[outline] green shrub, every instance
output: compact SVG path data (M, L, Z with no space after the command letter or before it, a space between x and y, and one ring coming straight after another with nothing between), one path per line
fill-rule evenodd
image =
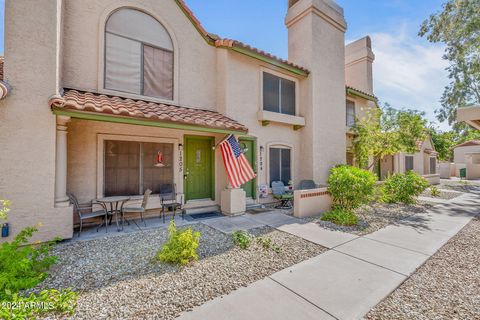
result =
M238 230L232 233L232 240L234 244L238 246L242 249L247 249L250 245L252 240L252 236L248 233L242 230Z
M430 193L431 196L435 197L439 197L440 195L440 191L437 187L433 186L432 185L429 189Z
M415 198L423 192L429 185L427 180L412 171L407 171L406 173L402 174L397 173L387 178L382 186L382 197L383 201L390 203L401 203L410 204L415 203Z
M177 229L174 221L172 220L168 228L169 234L169 238L168 240L157 254L157 258L163 262L177 264L186 265L190 262L198 259L197 251L198 245L199 247L200 232L195 232L190 228L182 230Z
M332 222L338 225L343 225L347 226L356 225L358 222L358 217L351 211L346 210L340 207L335 207L331 210L327 212L326 212L322 215L321 220L328 221Z
M28 243L33 233L38 230L34 227L30 227L23 230L15 236L12 242L4 242L0 247L0 300L6 299L6 291L16 293L22 290L31 288L35 286L46 278L48 268L57 261L57 257L49 255L49 252L56 240L47 243L36 245L29 245Z
M10 201L8 200L4 200L0 199L0 219L6 219L10 210Z
M375 174L369 171L355 167L346 165L343 165L332 168L328 180L328 190L332 198L334 205L345 210L350 212L373 199L377 178Z
M16 319L36 319L40 315L52 313L64 315L73 315L77 306L76 299L77 301L78 294L70 289L60 290L62 291L52 289L48 290L43 290L37 295L33 293L27 296L23 296L16 293L11 293L8 289L6 299L1 301L0 310L0 318L5 320Z

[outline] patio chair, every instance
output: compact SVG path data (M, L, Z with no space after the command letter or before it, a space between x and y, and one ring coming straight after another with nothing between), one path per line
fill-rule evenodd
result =
M164 224L165 222L165 212L167 208L172 208L173 214L173 219L175 218L175 214L178 208L182 209L182 215L182 219L184 219L184 211L182 208L183 201L178 202L177 199L176 184L173 183L161 184L159 193L161 205L161 215Z
M317 187L316 183L312 180L301 180L298 187L298 190L306 190L313 189L317 188Z
M143 217L143 213L145 213L149 198L149 197L153 190L147 189L144 193L142 202L140 206L127 206L122 208L122 213L121 211L122 217L122 231L125 220L125 214L128 213L139 213L141 218L141 220L144 224L146 227L146 223Z
M293 193L287 192L286 192L284 183L281 181L273 181L272 184L272 192L273 196L275 199L280 200L280 204L275 208L284 209L291 209L293 205L293 197L294 197Z
M98 217L104 217L103 221L97 228L97 232L102 225L105 224L106 231L108 234L108 225L107 227L108 213L106 207L99 203L93 202L86 204L80 204L77 198L74 194L70 193L67 195L71 203L74 207L74 210L78 215L80 223L79 233L78 236L80 237L82 231L83 225L83 220L90 219ZM93 210L93 204L97 204L101 206L102 210Z

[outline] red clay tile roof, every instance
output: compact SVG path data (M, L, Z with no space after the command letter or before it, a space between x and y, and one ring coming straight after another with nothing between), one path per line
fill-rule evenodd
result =
M259 55L271 60L273 60L278 63L285 66L296 69L305 74L310 72L305 68L261 50L250 46L239 41L228 39L222 39L217 35L207 32L203 27L200 22L193 13L188 7L183 0L175 0L176 2L189 19L194 25L198 31L204 38L207 42L207 43L216 47L231 48L239 48L247 51L255 55Z
M347 85L346 88L348 93L348 90L350 90L352 91L368 97L375 101L379 100L377 98L377 97L371 94L367 93L363 91Z
M455 148L459 147L472 146L480 145L480 140L469 140L471 141L467 141L457 145L453 148Z
M66 88L62 96L55 96L50 99L49 104L52 109L57 109L106 114L157 121L197 126L202 127L227 130L247 132L249 130L245 126L217 112L206 110L182 107L160 103L151 102L140 100L135 100L89 92L83 92Z

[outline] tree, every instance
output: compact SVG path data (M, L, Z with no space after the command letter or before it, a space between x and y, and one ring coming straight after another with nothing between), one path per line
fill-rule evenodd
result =
M419 33L420 36L426 36L429 41L433 43L443 42L447 46L443 58L451 63L447 69L451 82L445 89L441 99L441 108L436 111L437 118L442 122L446 120L458 132L464 131L468 126L462 123L456 123L456 114L457 108L480 103L480 0L450 0L443 5L443 11L432 15L422 23Z
M352 129L354 134L353 147L355 155L361 167L370 169L386 156L395 154L399 152L413 153L418 151L417 142L425 139L427 133L426 126L427 122L424 118L424 114L415 110L406 109L402 110L394 109L387 104L383 109L371 109L367 112L365 117L358 119Z
M448 161L453 161L453 147L458 144L459 144L460 138L459 134L454 131L450 131L442 132L438 131L433 128L429 129L432 140L435 147L435 149L438 153L439 160Z

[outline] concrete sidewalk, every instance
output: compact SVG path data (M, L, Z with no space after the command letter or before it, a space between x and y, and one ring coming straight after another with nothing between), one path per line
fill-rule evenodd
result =
M331 249L322 254L276 273L265 279L233 292L227 296L214 299L190 312L181 315L179 319L251 319L255 320L276 319L360 319L373 307L394 290L445 243L456 234L479 212L480 197L472 194L465 194L452 200L434 207L425 214L419 214L404 220L396 225L392 225L363 237L358 237L343 233L317 228L310 223L304 224L286 224L277 228L316 243L325 244Z

